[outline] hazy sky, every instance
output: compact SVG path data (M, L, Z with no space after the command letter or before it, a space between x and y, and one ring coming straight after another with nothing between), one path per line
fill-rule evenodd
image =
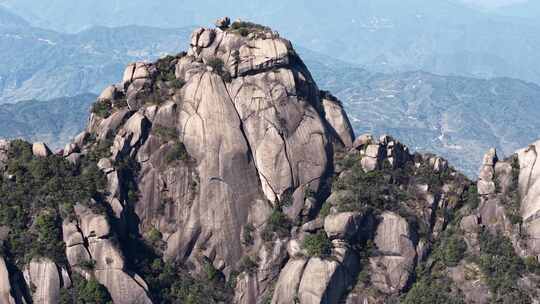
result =
M530 1L528 0L460 0L465 3L482 7L487 8L495 8L509 5L517 3L522 3Z

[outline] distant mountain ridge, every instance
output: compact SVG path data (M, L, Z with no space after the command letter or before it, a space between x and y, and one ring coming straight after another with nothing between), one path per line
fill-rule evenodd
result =
M32 142L36 141L45 142L49 144L51 148L56 149L63 148L64 144L81 131L88 118L91 103L95 101L96 95L88 93L70 97L59 98L47 101L39 101L33 100L23 101L13 104L6 104L0 105L0 138L12 139L21 138Z
M22 100L36 99L44 100L66 96L73 96L86 92L99 93L103 87L119 78L126 64L133 61L152 60L169 53L174 53L183 47L180 42L187 39L190 29L163 29L135 26L128 26L117 28L96 27L74 34L64 34L33 27L1 9L0 16L0 94L0 103L12 103Z
M76 7L69 0L56 0L51 3L32 0L2 0L0 2L29 20L35 25L60 31L75 32L97 25L116 26L136 24L163 27L182 27L194 25L206 25L208 21L224 15L252 20L269 25L302 46L348 62L364 65L369 70L392 73L419 69L438 74L474 77L512 77L540 83L540 56L536 50L540 49L538 34L540 30L540 6L534 1L490 11L474 9L458 0L441 0L437 1L419 0L368 0L364 1L344 0L329 6L326 2L304 0L288 1L236 0L233 5L216 5L214 0L186 1L167 0L157 1L133 0L78 0ZM290 12L295 12L293 19Z
M356 133L390 134L399 138L414 150L436 153L445 157L455 166L471 177L476 177L482 158L482 152L492 147L496 147L501 155L509 155L519 148L540 137L540 122L537 118L540 113L540 85L510 78L478 79L464 77L436 75L420 71L388 74L370 72L361 68L346 66L342 62L301 50L302 55L320 87L331 91L342 100Z

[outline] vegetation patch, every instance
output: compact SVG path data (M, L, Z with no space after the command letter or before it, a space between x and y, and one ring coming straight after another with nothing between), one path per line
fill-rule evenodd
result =
M250 257L249 256L245 256L241 259L239 269L240 272L245 272L249 274L252 274L256 272L258 268L258 264Z
M289 236L292 225L290 220L282 211L280 207L275 207L267 221L266 225L261 234L261 236L265 241L269 241L273 240L275 234L279 237L285 237Z
M333 247L331 241L323 230L319 230L316 234L309 234L305 236L302 246L306 251L309 256L314 257L319 257L324 258L329 256Z
M254 240L253 235L254 230L255 232L255 228L251 223L250 225L249 223L244 226L242 237L242 243L247 246L252 245L253 245Z
M184 144L180 142L175 142L166 154L165 157L165 162L169 164L175 161L182 161L186 162L190 160L190 157L186 149Z
M521 200L518 187L519 185L519 173L520 169L519 160L517 155L513 155L511 159L511 179L510 184L504 196L503 203L505 207L506 214L513 225L521 224L523 220L521 216L520 211ZM498 184L497 179L495 184Z
M62 288L60 290L60 304L113 304L112 299L107 289L94 278L90 278L89 280L85 280L82 276L76 273L72 273L71 277L72 283L72 287L68 289Z
M162 81L168 84L172 87L176 89L181 89L186 82L182 79L177 78L175 74L176 64L178 60L187 54L183 52L175 56L169 55L166 56L157 60L155 64L158 72L157 79L158 81Z
M499 234L493 234L486 230L480 233L479 242L480 240L480 255L478 258L478 264L483 273L489 287L492 293L492 302L497 303L532 303L528 295L520 289L517 283L522 274L526 271L526 266L522 259L516 255L511 241L506 237Z
M110 116L112 112L112 105L110 101L106 100L98 100L93 104L91 109L91 113L93 113L99 117L104 118L106 118Z
M401 303L406 304L465 304L462 296L455 296L452 291L452 284L450 280L446 279L442 280L445 282L440 282L440 280L435 280L425 278L427 279L420 280L415 283L410 291L406 294Z
M270 32L271 30L270 28L256 23L244 21L236 21L231 24L231 25L229 29L230 32L236 33L244 37L246 37L251 33L266 32Z
M464 240L458 234L453 234L449 236L444 236L440 239L438 248L435 251L433 255L434 257L439 259L445 266L450 267L454 267L458 265L460 261L464 258L467 249L467 245Z
M78 202L94 207L88 203L93 199L100 202L106 183L106 179L94 163L88 163L84 158L80 165L76 166L70 163L60 156L54 155L47 157L34 157L32 153L32 145L21 140L13 140L11 144L6 172L14 177L10 179L0 178L0 225L9 227L10 231L4 246L3 251L8 257L12 257L18 266L22 266L34 257L47 257L61 265L67 265L61 227L63 218L73 218L73 205Z
M154 124L152 128L152 132L160 138L161 140L166 141L174 141L178 140L179 136L178 131L173 127L169 127L158 124Z
M220 75L225 82L230 82L232 78L230 74L225 67L225 65L222 59L218 57L212 57L207 60L206 63L209 66L219 75Z

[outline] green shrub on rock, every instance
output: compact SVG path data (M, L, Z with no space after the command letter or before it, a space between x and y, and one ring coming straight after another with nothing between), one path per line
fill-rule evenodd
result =
M72 284L71 288L67 289L62 288L60 291L60 304L112 304L112 300L110 295L106 288L94 278L90 278L89 280L85 280L83 277L76 273L71 274Z
M288 217L285 215L279 207L275 207L272 212L268 219L265 227L261 233L261 237L266 241L272 240L274 234L276 234L280 237L285 237L289 235L292 224Z
M319 230L316 234L310 234L305 236L302 246L307 252L308 255L312 257L328 257L331 253L332 248L332 244L326 234L323 230Z
M457 266L460 261L465 257L465 253L467 249L467 245L463 239L458 236L454 235L442 241L442 260L445 265L450 267Z
M518 280L525 272L526 266L522 259L516 254L509 238L499 234L493 234L487 230L480 233L480 255L478 259L478 263L487 281L487 283L492 293L492 301L495 303L511 303L506 300L516 303L532 303L530 297L524 292L520 288L517 284Z
M180 142L176 142L170 149L166 154L165 157L165 161L168 163L172 163L172 162L181 160L182 161L187 161L190 159L184 144Z
M450 285L440 283L435 280L424 279L416 282L413 286L411 290L407 293L401 303L406 304L465 304L462 298L458 296L452 295Z
M17 257L14 261L18 267L35 257L47 257L61 265L66 265L66 260L61 227L63 219L70 219L73 215L73 207L77 202L90 205L92 199L99 200L106 185L106 179L93 162L89 162L85 156L79 165L73 165L57 154L46 157L33 157L32 146L28 143L21 140L13 140L8 153L7 173L13 175L14 179L0 179L0 225L8 227L10 232L4 246L4 251L9 256Z
M112 109L112 105L110 101L106 101L98 100L92 105L91 112L98 116L98 117L105 118L109 117L111 114Z

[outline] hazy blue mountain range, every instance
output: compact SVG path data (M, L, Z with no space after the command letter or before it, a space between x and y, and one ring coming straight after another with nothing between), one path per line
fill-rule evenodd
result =
M399 138L405 143L415 150L432 152L443 156L458 168L470 176L476 176L481 162L482 152L492 147L496 147L501 155L508 155L540 137L540 122L538 118L540 111L540 86L519 80L507 78L496 78L489 80L452 76L441 76L419 71L389 74L375 73L359 68L352 67L302 49L301 53L320 87L330 91L342 100L356 133L390 134Z
M30 141L43 141L48 143L54 149L60 148L83 129L88 117L90 104L94 102L97 96L92 94L84 94L71 97L59 98L47 101L39 101L33 100L23 101L13 104L4 104L0 105L0 138L23 138Z
M129 26L117 28L96 27L74 34L65 34L30 26L23 20L0 9L0 70L0 103L12 103L20 100L35 99L43 100L66 96L72 96L87 92L98 93L108 84L118 80L127 62L154 59L166 53L173 53L184 47L181 43L190 33L192 29L163 29L135 26Z
M250 0L231 1L226 5L218 5L214 0L188 1L167 0L157 1L135 0L79 0L76 5L67 0L44 1L26 0L0 0L3 4L38 26L60 31L75 32L97 25L120 26L133 24L163 27L177 27L208 24L208 20L224 15L243 18L270 25L297 44L345 61L363 65L370 70L387 72L421 70L446 75L456 75L480 77L513 77L540 83L540 26L540 5L533 1L519 2L514 5L495 9L493 5L508 4L516 1L446 0L433 1L425 0L366 0L362 1L350 0L338 1L329 6L327 2L305 0L293 1L278 0L274 1ZM469 4L475 4L485 9L476 9Z

